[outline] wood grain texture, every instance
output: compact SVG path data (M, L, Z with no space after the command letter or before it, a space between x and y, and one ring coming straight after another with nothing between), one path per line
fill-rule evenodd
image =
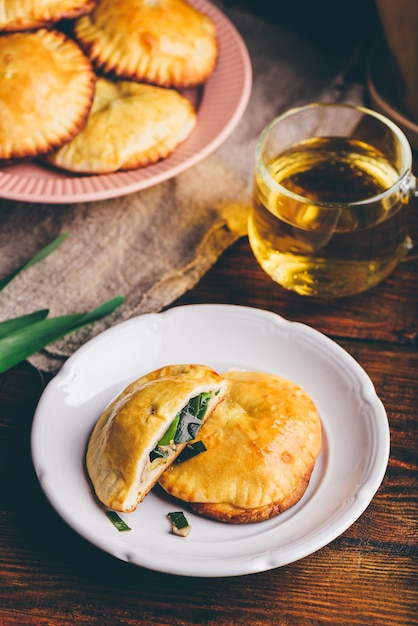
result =
M330 302L304 298L285 291L271 281L255 262L245 237L228 249L194 289L185 294L174 306L195 303L231 303L268 309L287 318L307 323L335 340L365 368L387 410L391 439L390 457L384 481L364 513L345 533L315 553L295 563L263 573L222 579L178 577L149 571L118 560L85 541L62 521L45 497L35 476L30 455L30 434L34 410L47 382L26 362L0 376L0 620L1 626L134 626L273 626L416 626L418 622L418 545L417 468L418 430L418 261L416 257L401 264L386 281L367 293ZM418 201L411 206L411 235L418 242Z
M29 440L33 411L46 382L26 363L0 376L0 470L3 478L0 496L0 623L6 626L140 624L189 626L198 624L263 626L273 624L311 626L326 624L411 626L415 624L418 597L417 556L417 387L418 355L414 342L394 333L389 320L386 327L374 321L374 310L385 310L388 319L398 319L408 310L408 333L414 329L412 312L418 297L418 279L416 266L400 268L397 275L376 290L345 303L324 304L293 297L275 287L252 261L246 241L242 240L223 256L219 262L197 287L176 303L230 302L263 307L310 324L331 336L356 359L369 374L387 410L391 434L391 453L386 475L380 488L363 515L341 536L313 555L282 568L258 574L224 579L187 579L149 571L121 562L91 545L72 531L51 508L37 482L30 459ZM408 277L415 270L416 281Z
M322 332L334 338L346 338L385 342L397 345L418 347L418 306L417 283L418 249L399 265L388 278L373 289L355 296L331 300L324 300L306 297L285 290L270 279L257 263L251 251L247 238L241 238L236 244L226 251L211 271L206 274L195 288L187 293L178 301L182 304L202 302L226 303L266 308L288 319L300 321L314 326ZM410 219L410 233L413 241L418 243L418 199L411 202Z

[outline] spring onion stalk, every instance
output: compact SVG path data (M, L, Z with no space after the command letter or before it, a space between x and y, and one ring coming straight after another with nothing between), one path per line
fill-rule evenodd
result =
M4 372L38 351L68 334L98 320L114 311L124 300L124 296L116 296L101 304L93 310L87 313L79 313L48 318L49 310L44 309L25 315L0 322L0 373ZM69 233L64 233L42 249L27 262L0 280L0 291L8 284L22 271L42 260L62 243Z
M84 326L98 320L114 311L124 300L123 296L118 296L103 303L95 309L88 313L71 314L47 319L42 319L17 329L0 339L0 373L4 372L46 346L47 345ZM2 332L2 324L7 324L7 321L0 323L0 336Z
M121 519L119 515L114 511L110 510L106 510L106 514L109 519L117 529L119 532L130 531L131 529L125 521Z
M23 264L16 269L0 280L0 291L9 283L21 272L26 269L34 265L43 259L54 251L68 236L70 232L65 232L58 237L49 244L36 253L29 261Z
M49 309L42 309L44 310L39 310L33 313L14 318L0 323L0 340L8 336L12 333L25 327L35 322L45 319L49 313Z

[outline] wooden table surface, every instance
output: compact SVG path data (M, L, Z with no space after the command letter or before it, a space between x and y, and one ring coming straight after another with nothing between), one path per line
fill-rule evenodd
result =
M199 284L172 306L193 303L229 303L263 308L310 325L336 341L360 363L372 380L387 410L391 437L390 459L384 480L365 512L344 534L310 556L283 567L255 574L223 578L189 578L154 572L120 561L95 547L70 529L52 508L39 485L31 462L30 434L34 410L48 380L25 362L0 376L0 624L5 626L124 625L205 625L238 626L345 624L409 626L418 624L417 530L417 487L418 355L417 350L418 258L402 263L384 283L359 296L328 302L300 297L275 285L257 265L245 237L229 249ZM418 242L418 201L411 207L411 235Z
M297 296L281 289L264 274L255 261L244 238L228 250L196 287L173 305L193 303L230 303L264 308L288 318L309 324L335 340L359 362L370 376L387 410L391 436L391 451L387 471L381 486L366 511L344 534L312 555L286 566L261 573L227 578L186 578L150 571L118 560L87 542L64 523L47 501L38 483L32 466L29 443L33 413L46 382L26 362L0 376L0 464L2 477L0 495L0 623L6 625L99 625L118 624L177 625L255 625L382 624L417 625L417 405L418 359L417 348L418 264L417 259L402 263L386 281L369 292L350 298L326 303ZM411 212L412 234L418 239L418 205Z

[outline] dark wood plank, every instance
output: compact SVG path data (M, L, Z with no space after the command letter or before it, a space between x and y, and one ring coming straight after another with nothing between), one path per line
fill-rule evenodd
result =
M369 346L362 342L344 341L340 344L351 353L370 374L386 406L391 427L392 449L387 474L378 492L367 510L343 535L315 554L282 568L254 575L224 579L187 579L147 571L119 561L95 548L68 528L46 501L33 473L28 446L33 409L43 388L43 380L25 364L0 377L1 435L2 458L1 467L3 476L8 476L1 494L0 537L2 601L0 607L0 622L6 624L72 624L74 614L79 624L128 623L171 624L304 624L330 623L347 624L414 624L417 597L416 546L416 419L416 377L418 356L415 350L402 347L402 371L394 369L400 353L386 344ZM19 458L19 472L9 472L14 465ZM106 615L112 615L111 622L104 621Z
M0 624L6 626L108 626L112 625L177 626L288 626L317 626L321 624L356 626L416 626L418 606L417 528L418 370L417 333L418 307L418 255L400 265L387 280L369 292L341 300L323 301L297 296L274 284L256 263L245 237L228 250L195 288L178 300L173 306L196 303L229 303L268 309L287 318L307 323L334 339L358 361L369 375L387 410L391 439L391 452L385 477L369 506L347 531L319 551L293 564L257 574L219 579L178 577L149 571L118 560L88 543L65 524L48 502L36 478L30 457L30 434L34 410L47 381L25 362L0 376ZM358 1L348 8L344 32L330 29L336 3L328 0L319 6L299 1L282 10L279 23L329 50L343 49L356 37L362 38L375 18L373 3ZM410 204L411 237L418 243L418 200ZM258 4L258 15L270 15L271 5L265 1ZM257 10L253 1L241 3L228 0L229 4ZM353 36L353 25L359 25L359 12L365 18Z
M416 547L417 543L417 390L418 354L416 348L416 308L418 293L416 260L400 266L390 278L374 290L354 298L327 303L304 298L285 292L268 278L253 259L245 238L226 253L199 284L175 304L223 302L267 308L288 318L304 321L332 337L356 359L369 374L387 410L391 435L391 453L386 475L380 488L363 515L341 536L313 555L282 568L253 575L223 579L185 579L149 571L121 562L92 546L68 528L48 503L36 479L30 458L30 430L34 410L46 381L26 363L0 376L0 471L4 478L0 495L0 536L1 588L0 623L15 625L73 624L75 615L79 624L243 624L254 626L269 624L392 624L402 626L416 623L417 589Z
M185 294L176 304L189 304L202 302L225 303L266 308L288 319L300 321L311 325L331 337L362 339L414 346L418 345L418 292L417 288L418 244L418 199L411 204L410 217L410 232L415 245L414 253L400 264L388 278L371 290L352 297L330 300L322 300L298 295L283 289L269 278L254 259L247 238L243 238L223 254L215 266L200 282L193 290Z

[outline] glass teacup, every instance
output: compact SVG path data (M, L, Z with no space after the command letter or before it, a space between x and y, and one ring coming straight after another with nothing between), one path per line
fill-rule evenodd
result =
M271 278L284 287L300 294L322 297L348 296L371 288L385 278L412 247L407 228L408 204L416 189L416 180L412 172L412 152L405 134L390 120L372 110L352 105L316 103L290 110L273 120L261 133L256 149L254 195L249 217L249 240L256 259Z

